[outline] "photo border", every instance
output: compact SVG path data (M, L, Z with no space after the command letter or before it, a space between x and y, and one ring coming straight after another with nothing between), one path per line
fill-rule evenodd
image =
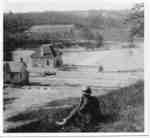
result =
M1 27L0 30L1 35L0 42L1 45L0 50L2 53L0 54L1 62L0 66L1 68L0 74L1 78L0 85L1 89L0 94L0 102L1 106L0 111L0 135L6 137L48 137L70 137L112 137L129 136L127 137L134 136L150 136L150 132L148 131L150 128L150 117L149 119L150 113L150 109L147 107L150 106L150 99L149 101L150 95L149 93L150 89L150 85L149 87L150 81L150 64L148 59L150 59L150 53L149 55L150 49L150 45L149 47L150 41L150 37L149 39L150 33L150 10L150 2L149 4L148 0L144 0L145 14L145 28L144 47L144 89L145 89L144 96L145 100L144 98L144 125L145 127L144 132L138 132L132 133L124 132L126 133L118 132L111 133L107 132L106 133L98 132L94 132L82 133L78 132L72 133L68 132L64 133L59 132L57 133L49 132L51 133L4 133L2 127L3 129L3 51L3 22L0 22ZM3 4L0 4L2 7L0 10L0 20L3 21L3 13L5 0L3 0ZM58 0L54 0L56 1Z

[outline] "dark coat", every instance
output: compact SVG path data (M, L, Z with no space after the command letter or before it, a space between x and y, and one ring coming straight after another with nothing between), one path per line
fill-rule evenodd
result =
M93 117L91 118L93 118L97 119L95 118L99 117L100 113L100 107L99 102L97 98L93 96L83 95L81 98L79 106L79 112L83 113L84 114L88 113L89 114Z

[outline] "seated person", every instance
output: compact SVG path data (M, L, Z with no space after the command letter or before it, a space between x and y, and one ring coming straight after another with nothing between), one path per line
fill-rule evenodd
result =
M64 121L58 122L57 120L56 124L60 126L63 126L70 122L72 122L75 118L80 117L84 119L86 121L83 123L88 123L88 124L92 122L93 124L95 120L96 122L100 117L100 109L99 102L97 98L93 96L91 96L92 91L90 87L84 87L82 90L82 94L80 102L80 104L72 111L71 112L67 117L62 120Z

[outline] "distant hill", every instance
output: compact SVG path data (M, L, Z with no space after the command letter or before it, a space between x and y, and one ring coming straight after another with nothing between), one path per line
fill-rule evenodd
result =
M45 24L47 25L36 25L32 26L26 31L24 33L27 37L33 40L73 40L71 41L76 40L76 41L83 40L97 40L97 36L96 31L101 35L101 32L88 27L81 26L70 24L59 24L51 25Z
M104 40L107 41L127 41L129 36L128 33L129 33L127 24L124 24L124 20L126 17L129 11L124 10L120 11L100 10L89 10L85 11L52 11L40 12L18 13L4 13L4 51L6 58L8 57L7 52L10 51L14 50L16 48L22 48L27 42L27 45L35 43L32 39L32 38L36 36L35 33L33 37L33 35L26 35L23 33L30 30L28 29L35 28L35 26L48 25L72 25L76 26L75 32L76 32L75 38L78 39L99 39L100 37L95 38L96 35L102 35ZM45 35L45 39L41 41L40 41L42 44L45 40L47 36L46 32ZM59 33L55 36L59 37ZM36 41L36 45L40 43ZM41 36L41 33L37 34ZM43 34L41 38L43 39Z
M128 13L128 11L118 11L100 10L88 10L86 11L72 11L56 12L52 11L42 12L38 12L20 13L14 13L4 14L4 28L5 30L14 31L16 31L12 29L12 25L14 27L18 25L23 25L28 27L31 26L35 25L52 24L50 25L57 24L73 24L77 25L88 26L89 28L93 28L102 29L105 27L117 28L118 29L127 27L124 23L123 25L123 21Z

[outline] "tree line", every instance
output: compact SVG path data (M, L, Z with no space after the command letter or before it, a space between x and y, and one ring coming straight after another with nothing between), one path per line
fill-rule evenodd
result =
M81 11L65 12L41 12L19 13L14 13L10 12L8 13L4 13L4 60L9 60L11 59L10 52L17 48L21 48L24 44L37 44L42 43L48 41L46 40L39 40L39 41L31 39L31 38L25 35L24 31L28 30L31 26L38 25L51 24L49 25L62 24L74 24L79 28L85 33L83 35L88 39L92 38L98 41L99 41L99 45L103 44L101 43L103 38L102 34L99 33L99 31L94 32L94 36L93 34L93 30L103 30L106 26L108 29L114 27L118 29L119 28L124 28L128 26L130 26L130 37L134 38L135 35L144 36L144 5L142 4L137 4L127 13L122 11L123 15L119 10L118 12L114 11L109 11L111 12L98 10L92 11L84 11L88 13L88 16L80 16ZM114 18L110 16L109 18L103 15L104 12L109 14L110 15L112 14L117 16L117 18ZM124 25L123 21L125 21Z

